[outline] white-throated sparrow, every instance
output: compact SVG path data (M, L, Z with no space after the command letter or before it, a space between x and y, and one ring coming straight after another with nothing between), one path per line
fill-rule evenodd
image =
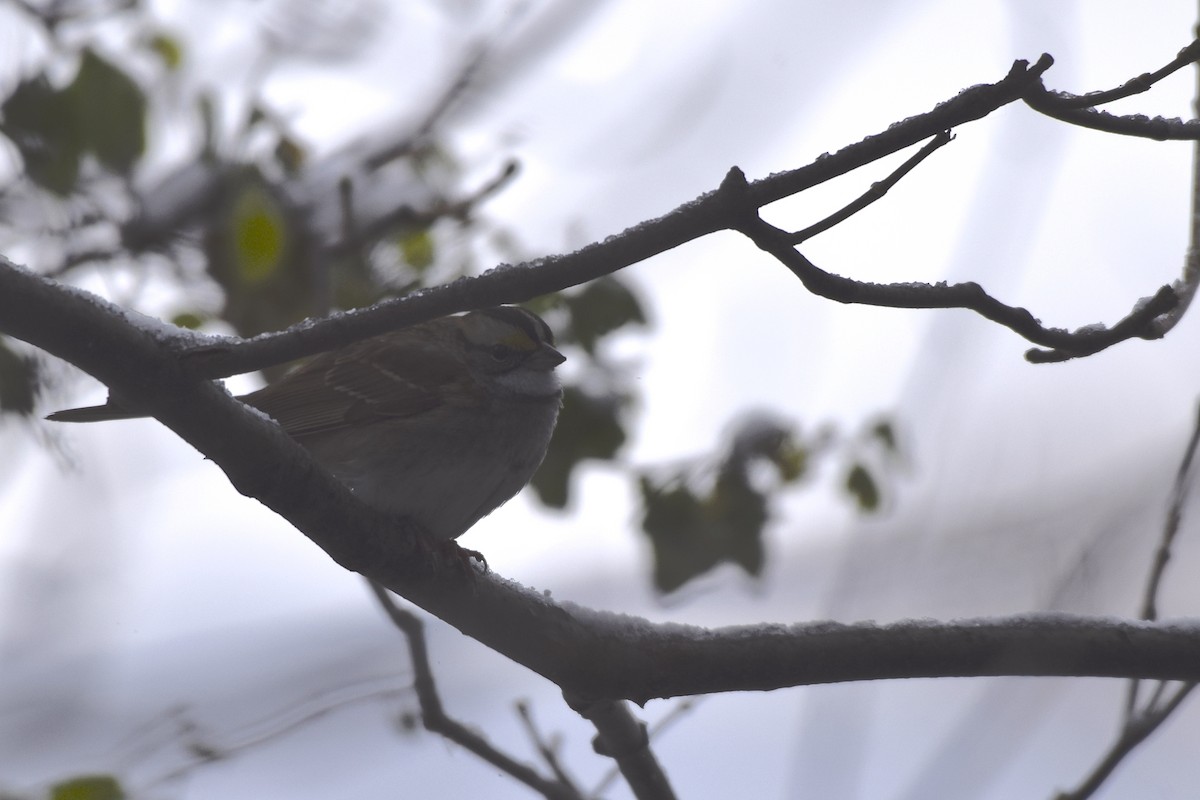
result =
M387 512L413 518L436 540L452 540L516 494L530 479L545 455L559 412L563 390L553 370L566 359L554 347L552 330L537 315L520 308L503 306L433 320L315 356L265 388L238 398L277 420L283 429L365 502ZM69 422L88 422L137 416L110 405L58 411L47 419Z

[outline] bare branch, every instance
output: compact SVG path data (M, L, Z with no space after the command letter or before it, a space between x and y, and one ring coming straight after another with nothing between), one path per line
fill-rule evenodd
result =
M1035 362L1059 361L1092 354L1121 341L1138 336L1155 338L1159 335L1151 323L1174 307L1178 299L1171 287L1162 287L1155 296L1144 301L1113 327L1093 326L1074 332L1045 327L1026 309L1007 305L991 297L978 283L940 284L901 283L883 284L863 282L826 272L815 265L793 247L791 234L768 223L747 205L741 222L733 226L749 238L761 249L771 254L801 280L810 292L838 302L900 308L959 308L971 310L1014 331L1030 341L1052 349L1027 351L1026 358ZM730 172L720 189L732 198L747 193L744 175L737 169Z
M1083 800L1093 794L1112 773L1122 760L1155 731L1175 710L1197 684L1194 680L1181 684L1167 701L1163 701L1168 683L1160 680L1142 708L1137 709L1142 680L1133 678L1127 687L1121 732L1109 750L1077 789L1069 793L1060 793L1056 800ZM1141 610L1141 618L1150 621L1158 618L1157 600L1160 585L1171 556L1171 550L1182 520L1184 506L1194 479L1193 466L1196 452L1200 442L1200 405L1192 433L1176 473L1171 500L1160 541L1148 579Z
M1175 711L1196 685L1195 681L1180 686L1167 702L1156 708L1148 709L1125 724L1120 735L1105 755L1092 771L1076 789L1068 792L1061 792L1056 795L1055 800L1085 800L1094 794L1122 761L1139 745L1143 742Z
M673 800L676 796L666 776L649 746L649 737L645 724L636 719L630 711L627 702L618 700L587 700L564 690L564 696L571 707L595 726L597 733L593 746L597 753L612 757L638 800Z
M583 792L578 789L576 781L568 774L558 755L557 743L548 742L538 730L532 718L532 712L528 703L522 701L517 703L516 710L530 738L543 760L553 773L559 782L569 787L579 795L584 796Z
M1200 139L1200 122L1193 120L1168 119L1161 117L1148 117L1144 115L1116 115L1092 109L1060 108L1053 100L1053 94L1030 93L1024 100L1031 108L1053 118L1072 124L1108 133L1131 136L1159 141L1177 140L1190 141Z
M994 84L982 84L970 87L928 112L911 117L890 126L885 130L794 170L787 170L753 182L748 190L749 200L758 208L801 192L957 127L984 117L1004 106L1021 99L1029 91L1039 85L1040 76L1054 64L1052 56L1044 54L1032 65L1023 60L1016 61L1005 78Z
M1196 39L1181 49L1175 58L1161 69L1151 73L1144 73L1113 89L1102 91L1089 92L1082 95L1074 95L1064 92L1051 92L1055 104L1061 108L1092 108L1148 91L1157 83L1175 72L1200 60L1200 39Z
M1200 140L1200 122L1148 117L1141 115L1115 115L1096 110L1096 106L1147 91L1156 83L1176 71L1200 59L1200 40L1195 40L1179 52L1175 59L1158 71L1141 75L1112 90L1077 95L1047 90L1040 82L1028 92L1024 99L1031 108L1058 120L1101 131L1158 140Z
M485 574L470 577L417 545L413 527L365 506L277 427L230 397L226 391L181 369L175 349L155 332L134 327L121 310L79 290L69 290L0 260L0 330L78 365L109 385L117 396L137 396L142 407L211 459L241 493L254 497L284 517L345 568L367 575L491 648L583 698L633 700L882 678L1011 675L1134 677L1185 680L1200 680L1200 624L1160 623L1048 615L935 624L904 621L893 625L816 623L792 626L735 627L711 631L650 622L553 603L544 596Z
M197 376L216 378L247 372L282 363L447 314L501 304L522 302L599 278L716 231L736 228L743 207L729 207L727 194L715 190L667 214L569 254L547 257L519 267L500 266L482 275L315 322L305 323L279 333L262 335L248 341L228 340L180 352ZM757 208L795 194L988 114L1021 98L1054 61L1045 55L1034 66L1019 60L1001 82L970 87L931 111L910 118L879 133L798 169L780 172L747 185L745 198Z
M397 142L389 144L368 155L363 164L368 171L377 170L388 163L412 154L418 146L427 141L437 126L468 90L490 55L490 48L480 45L473 49L455 73L453 78L426 112L423 118L410 135Z
M1166 330L1156 321L1177 307L1178 299L1171 287L1163 287L1112 327L1094 325L1073 332L1042 326L1027 310L999 303L974 282L955 285L866 284L821 271L793 250L791 236L769 226L748 212L804 190L931 137L945 137L950 129L1041 90L1040 77L1054 60L1044 55L1034 66L1019 60L1001 82L972 87L927 113L915 116L799 169L778 173L749 184L738 169L732 169L721 187L668 214L570 254L550 257L519 267L503 266L475 278L465 278L450 284L248 341L230 340L181 352L189 369L199 376L216 378L271 366L453 312L522 301L593 280L702 236L724 229L740 230L799 275L810 290L840 302L907 308L966 308L1002 324L1047 350L1030 350L1025 357L1034 362L1057 361L1089 355L1132 337L1159 338Z
M1181 277L1175 282L1175 288L1180 300L1176 308L1156 321L1155 325L1164 335L1180 322L1194 298L1200 282L1200 140L1193 145L1192 165L1191 206L1191 220L1189 228L1189 245L1185 256ZM1195 72L1195 81L1193 107L1193 116L1200 116L1200 67Z
M668 713L650 728L648 732L650 740L652 741L675 723L680 720L696 706L701 698L685 698L678 701ZM620 774L619 768L612 768L600 781L592 792L593 796L599 797L616 779Z
M516 760L494 747L483 737L447 715L441 703L429 661L422 622L416 615L398 606L384 587L368 578L370 589L391 621L405 636L408 642L414 675L414 686L422 714L422 722L428 731L442 735L551 800L582 800L582 796L569 784L544 778L531 767Z
M1182 520L1184 506L1193 482L1193 467L1195 454L1200 443L1200 405L1198 405L1197 416L1192 433L1177 471L1173 487L1171 501L1161 539L1158 546L1146 588L1140 613L1141 619L1154 620L1158 618L1157 597L1161 581L1171 557L1171 550Z
M890 189L921 162L939 148L950 142L954 138L948 130L938 134L886 178L872 185L869 190L848 205L817 223L793 234L791 238L791 244L797 245L839 224L885 196Z

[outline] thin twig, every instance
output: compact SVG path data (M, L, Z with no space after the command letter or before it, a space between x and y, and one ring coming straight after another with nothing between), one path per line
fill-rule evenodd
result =
M1182 319L1194 298L1200 285L1200 140L1193 144L1190 207L1189 244L1186 252L1181 276L1175 283L1175 290L1181 300L1176 308L1156 321L1155 325L1164 335L1176 326ZM1200 117L1200 67L1195 72L1194 96L1192 105L1193 117ZM1200 28L1195 32L1200 34Z
M1056 800L1084 800L1097 790L1125 757L1154 732L1174 711L1197 684L1193 681L1185 682L1164 702L1168 684L1165 680L1158 681L1150 696L1139 710L1139 697L1143 681L1135 678L1128 681L1123 712L1122 730L1117 739L1093 770L1073 792L1059 794ZM1185 505L1194 480L1193 467L1197 450L1200 445L1200 404L1198 404L1192 432L1176 473L1162 534L1147 581L1140 612L1141 619L1154 622L1158 617L1158 595L1165 572L1171 558L1172 547L1180 529Z
M131 766L139 761L146 761L178 739L189 757L186 763L173 767L141 784L139 788L148 795L150 789L178 780L206 765L231 758L305 728L318 719L352 705L396 697L408 690L392 687L364 690L346 697L337 695L330 699L322 696L291 704L285 709L243 726L240 733L236 731L226 737L229 741L214 743L212 736L202 731L199 725L187 716L185 707L173 709L167 714L173 725L169 731L159 730L157 720L149 725L141 738L145 743L133 742L133 752L122 760ZM338 687L339 693L359 687Z
M495 176L475 190L456 200L444 200L424 209L417 209L407 205L400 206L360 227L342 226L342 238L326 247L326 255L331 257L354 253L384 237L388 231L400 226L416 228L424 227L442 219L465 219L475 207L498 192L514 178L518 171L518 162L510 161L502 166Z
M793 234L790 243L797 245L839 224L878 200L882 199L893 186L932 153L952 140L954 136L947 130L936 135L914 155L883 180L872 184L869 190L846 206L822 220Z
M1093 770L1073 792L1058 794L1056 800L1085 800L1093 795L1126 757L1168 719L1197 685L1196 681L1184 682L1165 700L1168 682L1160 679L1140 711L1138 707L1142 681L1135 678L1128 681L1121 733ZM1141 619L1154 622L1158 617L1158 594L1182 520L1184 507L1193 482L1193 466L1200 441L1200 404L1198 404L1193 430L1176 473L1164 526L1147 581L1140 612ZM1184 275L1179 285L1180 303L1175 312L1157 321L1164 333L1176 324L1195 295L1197 282L1200 277L1200 151L1200 141L1193 150L1192 189L1192 217L1189 248L1185 261ZM1141 77L1146 87L1182 66L1200 61L1200 38L1180 52L1176 60L1155 74ZM1200 114L1200 69L1198 69L1194 110Z
M428 655L422 622L416 615L399 607L385 588L376 582L368 579L369 586L390 620L405 636L408 642L414 675L414 686L421 710L423 724L429 732L437 733L458 744L477 756L552 800L583 800L582 796L569 785L544 778L533 768L512 758L495 748L482 736L472 731L446 714L437 691Z
M538 729L533 720L531 710L528 703L522 701L517 703L516 709L528 735L544 761L554 774L559 782L569 787L579 795L584 796L577 783L567 772L559 757L557 745L546 740Z
M1175 72L1196 62L1200 57L1200 39L1196 39L1180 50L1174 59L1162 68L1152 73L1144 73L1113 89L1102 91L1089 92L1082 95L1075 95L1064 92L1051 92L1050 96L1057 107L1065 109L1074 108L1092 108L1148 91L1157 83Z
M377 170L388 163L411 154L419 144L427 140L437 125L471 85L490 54L489 48L485 46L477 46L467 57L450 82L427 111L424 117L412 133L401 141L387 146L367 156L363 161L363 165L367 171Z
M1147 739L1179 706L1197 684L1192 682L1182 684L1166 703L1156 709L1148 710L1137 716L1123 727L1120 735L1093 770L1078 787L1071 791L1058 793L1054 800L1085 800L1094 794L1122 761L1139 745Z
M1157 597L1161 582L1171 556L1171 549L1179 530L1182 519L1184 506L1193 482L1192 471L1195 455L1200 442L1200 404L1198 404L1196 418L1190 438L1183 457L1176 472L1171 501L1163 531L1156 553L1145 591L1140 612L1140 618L1152 621L1158 619Z

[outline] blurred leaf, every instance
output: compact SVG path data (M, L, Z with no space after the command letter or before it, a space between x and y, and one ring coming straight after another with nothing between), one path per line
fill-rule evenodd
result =
M435 250L433 237L429 228L409 230L398 236L398 243L402 256L406 263L419 272L423 272L433 264Z
M766 561L762 535L769 516L766 497L748 484L741 472L730 470L721 475L707 495L699 496L681 479L675 479L660 488L648 476L642 476L639 483L643 504L642 526L654 549L654 581L657 589L665 593L671 592L723 562L735 563L752 576L759 576Z
M0 339L0 412L27 415L32 414L38 386L38 366L36 360L31 356L20 355L9 348Z
M146 41L146 46L157 55L168 70L173 72L179 69L183 61L183 46L181 41L174 36L160 32L151 36Z
M865 513L871 513L877 511L880 505L881 495L879 487L876 481L869 471L861 464L855 464L847 474L845 482L845 489L853 496L860 510Z
M306 150L294 139L288 136L282 136L276 146L274 152L274 157L289 176L296 176L303 165L306 157Z
M200 121L202 133L202 147L201 154L202 160L210 161L217 159L218 143L216 112L217 100L211 92L202 90L196 98L196 111Z
M659 591L668 593L677 589L693 578L716 565L717 559L713 549L705 546L705 538L701 533L703 522L700 502L684 484L680 483L664 488L656 486L649 478L642 476L639 482L643 509L642 528L650 539L654 552L654 584Z
M145 151L146 97L136 83L125 73L89 48L83 51L80 67L74 81L64 92L72 106L72 113L87 147L106 168L121 174L127 174Z
M57 784L50 788L50 800L124 800L126 795L115 777L104 775L94 775L74 778Z
M247 130L251 129L260 124L268 121L270 117L266 110L261 103L256 102L251 106L250 113L245 124Z
M229 220L234 260L240 277L249 284L260 283L272 277L283 261L286 241L286 220L281 206L259 181L245 181L234 199Z
M553 508L564 508L569 501L570 478L578 464L587 459L611 460L626 440L626 433L618 416L625 400L617 395L593 396L576 387L569 386L564 389L564 403L554 435L544 460L531 483L542 503Z
M71 106L63 94L52 87L43 74L32 79L21 82L0 108L4 118L0 129L15 145L23 160L27 176L36 184L60 196L67 196L75 187L78 179L83 149L80 129L73 118Z
M870 435L875 439L881 443L888 452L893 454L898 453L898 445L894 427L890 420L880 420L873 425L870 430Z
M195 312L179 312L171 320L172 324L182 328L193 330L200 328L207 319L207 315L203 315Z
M607 334L629 324L646 324L646 318L641 305L633 292L615 277L606 276L585 285L581 291L563 296L571 315L571 329L575 339L589 353L593 352L597 341Z
M765 560L762 544L762 535L768 516L765 496L747 483L744 474L737 472L728 472L721 475L705 505L712 526L717 534L720 556L739 565L751 576L760 575Z
M560 310L566 308L566 299L562 291L549 294L541 295L521 304L525 308L543 317L547 317ZM564 337L563 331L555 330L556 341L562 345L569 337Z
M778 470L782 483L794 483L805 477L810 467L811 456L810 449L798 442L794 436L788 436L781 443L771 460Z
M252 336L264 331L281 329L312 315L327 312L334 287L330 281L331 265L323 260L319 266L326 274L313 276L315 249L304 245L312 234L304 229L304 216L294 214L281 198L279 191L253 166L222 171L212 204L201 211L196 223L202 230L208 272L224 291L225 301L219 317L232 325L239 335Z

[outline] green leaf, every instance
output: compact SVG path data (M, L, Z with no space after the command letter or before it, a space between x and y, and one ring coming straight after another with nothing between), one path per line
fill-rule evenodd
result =
M0 340L0 412L21 414L27 416L32 413L38 387L38 364L33 357L19 354L6 346L4 342Z
M594 396L576 387L569 386L564 389L564 401L553 439L541 466L530 483L543 504L553 508L564 508L569 501L570 477L576 467L586 459L611 460L627 438L619 416L625 401L623 397L616 395Z
M237 272L246 283L253 284L266 281L277 271L284 259L287 235L285 215L279 202L258 181L247 181L240 188L233 202L230 218L231 240Z
M306 159L307 153L304 147L294 138L287 136L282 136L274 149L274 156L276 160L284 169L288 175L293 176L298 174Z
M587 283L580 292L566 296L565 301L571 313L571 331L574 337L587 352L592 353L598 340L610 333L627 325L634 324L645 325L646 317L641 305L632 291L612 275Z
M398 243L402 256L406 263L419 272L423 272L434 263L435 255L435 249L433 236L429 228L409 230L398 237Z
M208 316L195 312L186 312L178 312L172 319L171 322L178 327L194 330L200 328L207 320Z
M50 800L123 800L126 796L117 779L108 775L93 775L73 778L55 785L50 789Z
M795 435L789 434L781 443L776 452L772 455L771 460L779 471L780 479L783 483L794 483L806 476L810 467L812 454L809 449L798 441Z
M678 483L664 487L657 486L644 475L639 482L642 498L643 512L642 527L650 540L654 553L654 584L660 592L667 593L676 590L695 577L709 570L719 562L715 550L707 545L707 538L701 533L704 523L700 500L684 484Z
M709 492L700 496L681 479L672 480L661 486L644 474L639 481L643 506L642 528L651 542L654 553L654 584L659 591L668 593L724 562L734 563L753 576L759 576L766 561L762 536L768 517L767 498L748 484L741 472L729 471L722 474Z
M766 497L747 483L743 472L730 472L721 474L705 506L720 540L720 554L724 560L729 560L741 566L749 575L756 576L760 574L765 562L765 555L762 543L762 536L768 517Z
M145 151L146 98L138 85L124 72L89 48L83 51L80 67L74 81L64 92L72 107L72 114L80 130L85 145L106 168L121 174L127 174Z
M875 479L867 469L861 464L855 464L846 475L845 488L852 496L863 513L873 513L879 509L881 498L880 489Z
M0 129L14 144L21 156L29 179L46 190L61 196L69 195L77 184L83 150L81 131L72 113L72 108L62 92L55 90L43 74L30 80L22 81L0 107L3 119Z
M179 39L162 31L149 37L145 42L147 47L158 56L166 68L173 72L179 69L183 61L183 45Z

